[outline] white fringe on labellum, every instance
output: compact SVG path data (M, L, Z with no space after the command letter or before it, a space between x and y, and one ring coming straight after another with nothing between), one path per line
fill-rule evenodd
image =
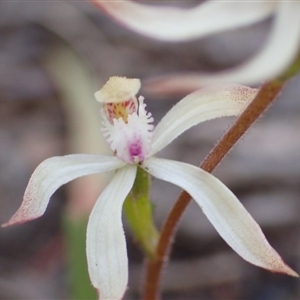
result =
M102 128L103 134L109 144L112 151L121 159L128 163L135 163L143 161L148 155L151 149L151 145L153 133L154 125L152 124L153 120L151 113L147 112L143 97L139 97L138 101L139 103L138 108L138 112L135 112L129 115L126 122L121 118L113 119L113 124L110 123L102 110L101 109L102 123Z

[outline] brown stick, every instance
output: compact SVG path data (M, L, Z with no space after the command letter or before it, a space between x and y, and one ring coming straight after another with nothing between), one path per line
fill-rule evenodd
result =
M263 85L255 98L245 110L233 125L212 150L201 165L200 167L208 172L212 172L215 168L235 144L246 131L254 122L261 115L277 96L282 89L283 83L278 81L273 81ZM146 274L144 283L143 300L152 300L159 299L160 282L162 270L169 258L169 254L176 228L183 213L191 200L190 196L187 192L183 191L169 214L163 226L156 251L156 255L154 259L149 259L146 263Z

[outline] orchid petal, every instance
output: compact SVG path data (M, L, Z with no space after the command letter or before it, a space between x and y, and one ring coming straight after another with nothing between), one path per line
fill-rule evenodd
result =
M121 299L126 289L128 280L128 262L125 237L122 222L122 218L121 213L124 200L130 191L133 185L135 179L137 167L134 165L129 165L118 170L97 201L90 215L87 230L87 252L88 268L91 281L93 285L98 291L100 295L99 299Z
M205 121L220 117L229 116L236 116L240 114L257 94L257 89L255 89L238 85L228 84L226 85L206 87L187 96L175 105L163 118L155 128L153 134L152 149L150 153L152 155L156 153L165 147L186 130L193 126Z
M273 2L236 2L208 1L190 9L185 9L174 7L166 7L151 6L130 1L111 1L89 0L106 13L125 26L141 34L157 39L168 41L183 41L203 37L207 35L234 28L251 24L261 20L272 14L277 4Z
M144 90L150 94L163 94L173 93L177 91L191 92L200 88L206 84L214 82L232 82L244 84L255 84L275 78L285 71L295 58L299 49L300 39L300 3L296 2L280 1L277 15L275 19L273 28L265 47L253 58L247 62L229 70L215 73L185 73L161 76L150 79L144 82Z
M220 181L216 177L201 169L194 166L179 162L162 159L152 157L145 161L143 167L153 176L179 186L188 192L202 209L204 213L224 240L243 258L247 261L257 266L276 272L285 273L292 276L299 276L295 272L284 263L279 255L269 244L259 226L231 191Z
M125 163L116 157L111 156L84 154L79 154L75 155L69 155L49 158L42 162L36 169L32 175L27 186L21 206L8 222L1 226L7 226L20 223L40 217L45 211L51 196L60 186L76 178L87 175L96 173L100 173L114 170L125 165Z

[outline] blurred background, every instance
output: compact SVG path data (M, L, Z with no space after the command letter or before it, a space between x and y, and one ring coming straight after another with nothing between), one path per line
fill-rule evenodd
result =
M100 132L99 107L92 95L113 75L145 79L170 72L189 70L216 71L234 66L254 54L264 42L272 22L271 18L259 24L185 43L166 43L152 40L133 33L115 23L87 2L26 1L0 2L0 197L0 223L7 221L20 205L25 187L32 172L41 161L52 156L73 153L108 153ZM300 120L300 76L288 84L276 102L255 124L213 173L230 187L261 226L269 241L289 265L299 272L300 268L300 198L300 140L299 136ZM291 300L300 299L300 282L296 279L268 272L246 263L231 250L219 236L196 205L191 204L183 218L177 234L169 265L164 274L163 287L164 299L200 299L207 300L228 299ZM66 266L67 255L62 233L63 214L68 214L75 220L81 210L87 213L107 180L106 176L88 178L62 188L54 194L45 215L37 220L10 228L0 229L0 299L71 299L68 283L69 277ZM159 156L183 161L198 165L234 120L229 118L206 122L191 129L161 152ZM152 186L152 199L155 204L155 217L159 227L181 191L177 187L154 179ZM130 280L125 299L138 299L143 277L142 255L128 231L128 248L130 260ZM142 93L157 122L172 105L181 99L182 95L164 96Z

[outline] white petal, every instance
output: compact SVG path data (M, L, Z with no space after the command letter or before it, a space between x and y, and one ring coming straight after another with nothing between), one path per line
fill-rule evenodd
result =
M285 273L294 276L298 275L284 263L279 255L269 244L259 226L231 191L220 181L217 178L201 169L194 166L179 162L155 158L150 158L145 162L144 167L149 173L158 178L176 184L188 192L192 196L202 209L204 213L225 241L242 257L247 261L253 264L275 272Z
M258 90L256 89L238 85L226 84L228 85L223 85L207 87L188 95L175 105L164 117L154 130L153 136L152 149L149 155L153 155L170 143L183 132L193 126L205 121L219 117L230 116L235 116L239 115L256 95Z
M42 162L36 169L32 175L27 186L21 206L8 222L1 226L6 226L24 222L30 220L34 219L42 215L45 211L51 196L62 185L76 178L86 175L105 172L117 169L125 165L126 164L116 157L110 156L83 154L79 154L75 155L69 155L57 157L52 157Z
M117 21L135 31L153 38L168 41L183 41L203 37L207 35L234 28L251 24L261 20L272 14L277 3L271 1L249 2L208 1L190 9L185 9L173 7L152 6L128 1L112 1L90 0L97 6Z
M90 215L87 230L87 255L89 275L93 285L98 291L101 299L110 300L114 300L121 299L126 290L128 279L128 262L125 237L122 222L122 218L121 213L124 200L130 191L133 185L135 179L137 166L129 165L116 171L116 173L97 201Z
M275 19L273 29L265 46L255 57L233 69L215 73L185 73L161 76L144 81L144 90L152 94L158 94L179 91L191 92L200 88L207 83L218 82L232 82L244 84L255 84L275 78L285 71L295 58L299 49L300 39L300 2L280 1L277 15Z

